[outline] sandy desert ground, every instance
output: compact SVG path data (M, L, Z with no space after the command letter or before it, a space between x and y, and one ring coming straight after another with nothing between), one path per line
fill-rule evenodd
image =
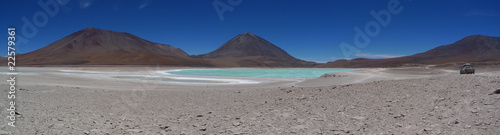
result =
M172 68L138 67L88 67L84 68L70 67L42 68L29 68L36 70L67 70L63 72L26 72L17 76L16 108L17 107L16 129L7 125L8 89L7 83L2 83L0 96L3 119L0 128L0 134L214 134L394 134L500 134L500 94L492 94L495 90L500 89L500 70L480 70L474 75L459 75L458 71L437 69L428 66L408 68L377 68L351 72L333 73L314 79L247 79L247 81L262 82L258 84L207 85L200 84L192 85L146 81L110 79L112 75L154 74L149 71L173 69ZM7 75L2 74L3 78L7 79ZM237 80L242 78L231 78Z

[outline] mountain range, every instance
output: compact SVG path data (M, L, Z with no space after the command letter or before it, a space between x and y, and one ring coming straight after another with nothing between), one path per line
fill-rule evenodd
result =
M394 58L382 59L372 59L360 58L349 60L344 59L331 62L318 66L321 67L397 67L406 65L411 64L431 64L436 65L448 63L469 63L500 62L500 37L494 37L479 35L473 35L464 38L454 43L447 45L439 46L425 52L416 54L410 56L406 56Z
M500 62L500 37L493 37L478 35L468 36L452 44L440 46L425 52L409 56L385 59L371 59L361 58L349 60L339 60L322 64L302 60L295 58L279 47L256 35L248 32L238 35L227 42L214 51L205 54L197 55L189 55L181 49L168 45L156 43L148 41L126 32L118 32L93 28L87 28L69 35L42 48L16 57L16 64L23 66L50 65L155 65L178 66L221 67L393 67L402 66L406 64L440 64L448 62Z

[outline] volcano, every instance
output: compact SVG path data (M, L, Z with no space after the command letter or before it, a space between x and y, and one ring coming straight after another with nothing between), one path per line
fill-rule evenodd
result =
M107 30L103 30L95 28L87 28L69 35L42 48L29 53L17 56L17 60L20 65L155 65L188 66L213 66L206 61L190 58L188 54L182 50L168 45L151 42L138 37L129 33L118 32Z
M240 34L230 40L224 44L214 51L209 53L196 56L192 57L197 58L208 60L212 62L217 65L223 66L238 67L311 67L316 64L313 62L309 62L298 59L292 56L285 51L279 47L260 37L254 34L246 32L246 33Z

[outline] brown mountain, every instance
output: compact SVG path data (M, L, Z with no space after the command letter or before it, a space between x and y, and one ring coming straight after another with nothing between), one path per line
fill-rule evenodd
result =
M361 58L350 60L339 60L320 65L317 67L393 67L402 66L406 64L434 64L457 63L461 63L468 62L466 63L481 62L500 62L500 37L494 37L479 35L472 35L464 38L454 43L447 45L440 46L422 53L417 54L409 56L385 59L369 59Z
M316 64L313 62L309 62L297 59L290 55L285 51L264 39L251 33L246 33L240 34L230 40L214 51L209 53L196 56L192 56L195 58L199 58L209 60L215 64L220 66L253 67L310 67Z
M76 64L97 65L105 65L140 64L138 65L147 64L173 65L176 66L213 66L206 61L190 58L189 55L182 50L171 46L152 42L142 39L129 33L124 33L98 29L94 28L88 28L74 33L57 41L52 43L45 47L29 53L17 56L17 62L21 65L72 65Z

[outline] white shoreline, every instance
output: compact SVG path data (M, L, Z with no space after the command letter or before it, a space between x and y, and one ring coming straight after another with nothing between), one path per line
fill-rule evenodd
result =
M171 84L188 86L189 85L231 85L262 84L266 83L287 82L292 82L286 84L295 84L300 83L306 80L316 79L318 78L268 78L246 77L233 77L211 76L180 75L168 73L170 71L193 70L197 70L200 68L188 68L186 69L170 69L166 70L146 71L133 71L135 72L117 70L111 71L97 71L93 70L73 69L70 70L66 69L57 69L55 70L61 72L66 75L77 76L88 78L98 78L103 79L103 77L108 79L115 80L131 82L135 82L142 79L116 78L121 76L140 77L156 77L159 79L164 78L166 79L179 80L181 81L165 81L159 80L153 81L154 83ZM339 72L331 72L334 73L339 73L354 72L352 71L343 71ZM194 81L213 81L211 82L204 83L202 82L192 82ZM143 83L148 83L147 79L140 82ZM241 69L253 69L251 68L238 68ZM363 69L359 70L354 71L362 71ZM162 76L156 74L158 74L164 75Z

